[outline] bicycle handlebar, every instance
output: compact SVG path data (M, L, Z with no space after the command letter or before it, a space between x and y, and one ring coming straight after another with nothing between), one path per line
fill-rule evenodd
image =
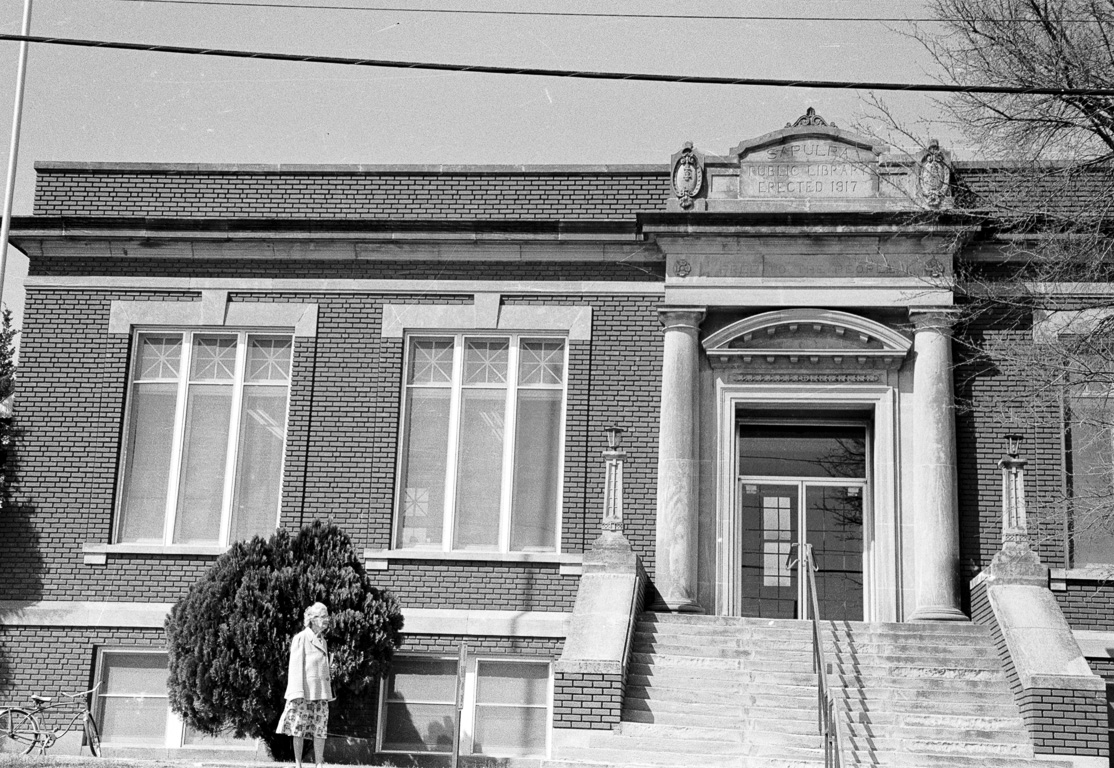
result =
M75 699L86 696L95 692L103 683L99 682L92 688L86 691L75 693L61 693L62 696L71 699Z

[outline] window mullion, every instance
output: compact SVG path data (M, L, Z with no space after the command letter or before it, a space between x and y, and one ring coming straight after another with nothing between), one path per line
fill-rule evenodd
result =
M516 433L518 349L518 339L510 338L508 346L508 366L506 378L506 396L504 418L504 430L502 472L502 485L500 501L499 544L500 553L510 551L513 489L514 456Z
M476 696L478 685L478 659L474 657L468 657L465 672L462 708L460 715L460 754L474 754Z
M244 388L246 362L247 336L246 332L237 333L237 345L234 378L232 383L231 408L226 449L225 479L223 491L219 540L220 544L227 544L230 538L232 509L232 497L234 492L236 463L239 450L238 440Z
M563 510L564 470L565 446L568 400L569 361L571 355L570 342L566 339L563 344L564 355L562 368L560 425L558 431L558 477L555 516L555 532L554 551L559 554L562 550Z
M454 338L453 369L451 385L447 455L445 475L444 512L442 531L442 550L452 551L455 531L456 483L460 434L460 424L463 377L464 337L458 334Z
M192 333L183 333L182 354L180 360L180 365L170 461L170 475L168 485L164 532L164 544L172 544L176 520L182 458L184 454L184 440L187 403L193 352L193 344Z

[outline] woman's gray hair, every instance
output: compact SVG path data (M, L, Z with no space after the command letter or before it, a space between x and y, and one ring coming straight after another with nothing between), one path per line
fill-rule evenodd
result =
M313 618L321 616L328 617L328 610L326 606L320 602L316 602L304 610L304 624L307 628Z

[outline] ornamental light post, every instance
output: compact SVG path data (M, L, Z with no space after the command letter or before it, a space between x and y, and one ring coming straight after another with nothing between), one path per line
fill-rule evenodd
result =
M607 436L607 448L603 452L605 463L605 479L602 533L623 535L623 463L627 454L621 447L622 436L626 430L616 425L608 425L604 430Z
M1002 540L1003 546L1013 543L1027 547L1031 546L1027 525L1025 491L1025 468L1028 461L1019 457L1022 436L1017 434L1006 435L1007 453L997 464L1002 472L1002 505L1003 517Z
M1012 433L1006 436L1006 455L997 463L1002 472L1002 542L1000 550L996 553L988 569L992 578L999 583L1026 584L1046 587L1048 582L1048 569L1033 550L1027 523L1025 492L1025 468L1028 461L1019 457L1022 437Z

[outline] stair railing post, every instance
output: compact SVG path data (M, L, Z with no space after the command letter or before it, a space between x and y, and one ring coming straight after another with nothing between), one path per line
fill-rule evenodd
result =
M835 700L827 676L829 672L824 651L815 574L816 566L811 543L803 543L801 547L800 559L805 573L806 612L810 619L812 628L814 670L817 674L818 710L818 726L822 740L825 768L840 768L842 763L840 729L840 723L835 710Z

